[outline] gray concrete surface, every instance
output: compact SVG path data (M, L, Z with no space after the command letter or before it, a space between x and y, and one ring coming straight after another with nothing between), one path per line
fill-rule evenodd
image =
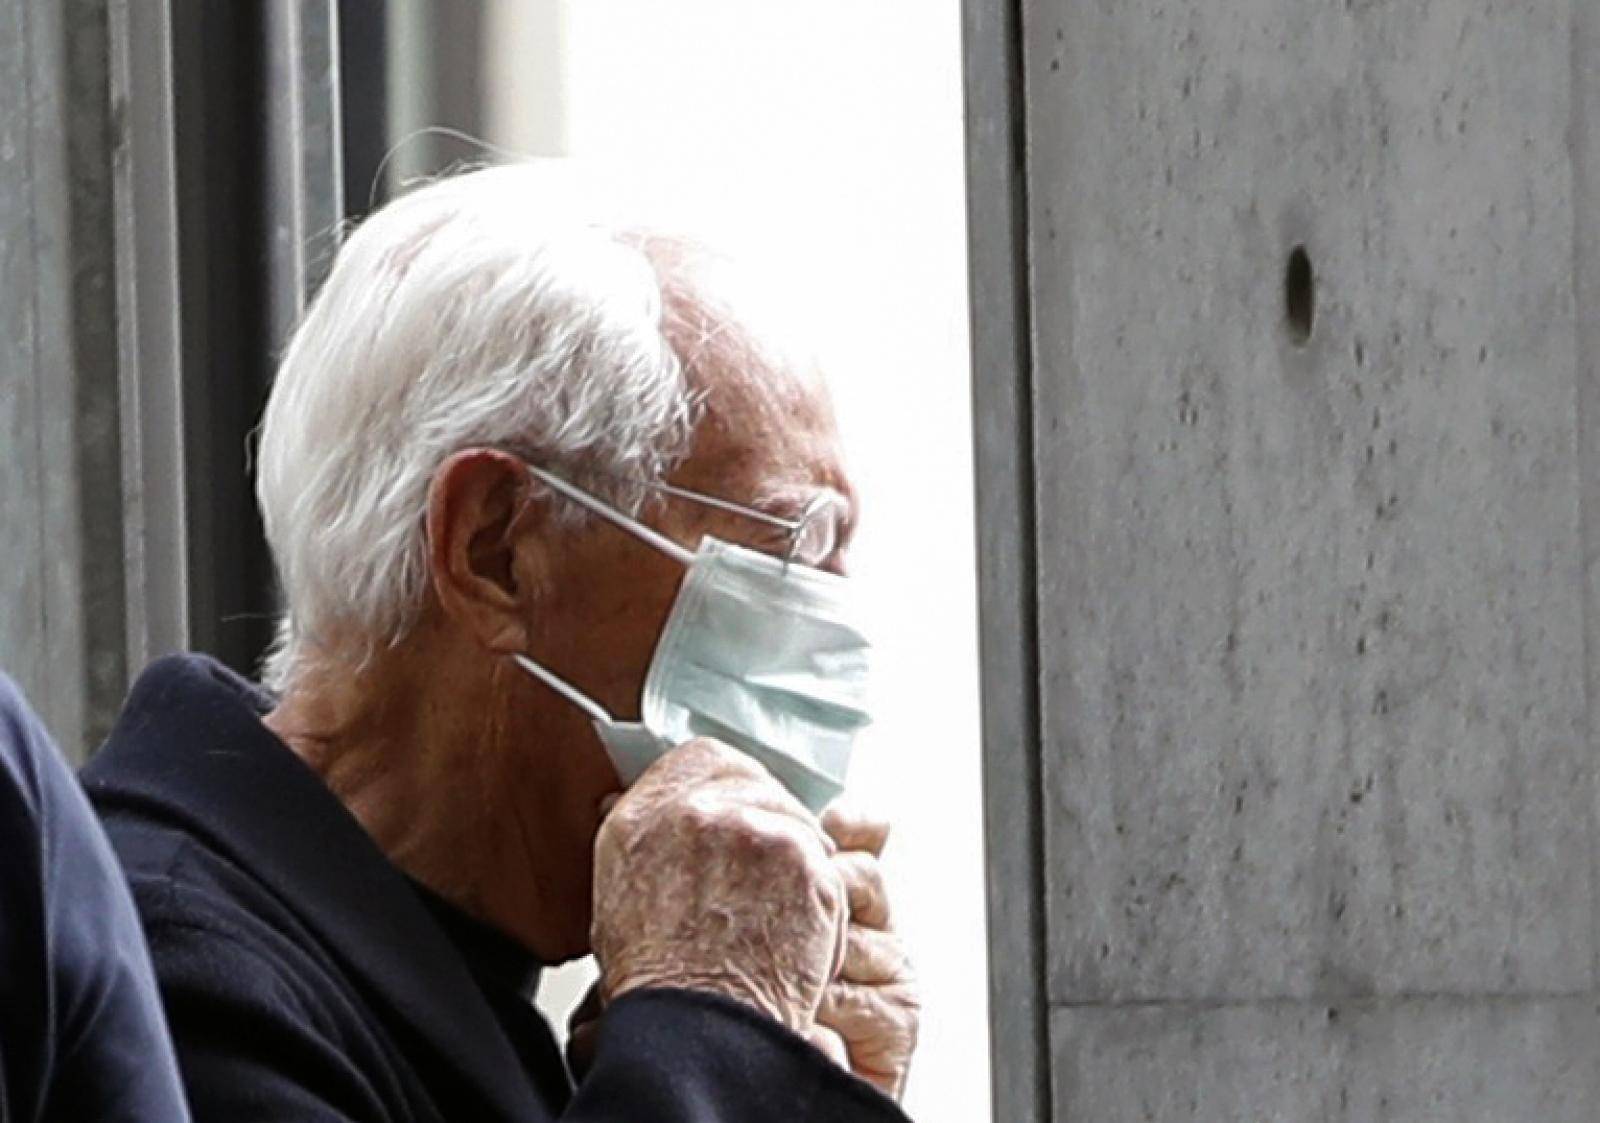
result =
M1008 1119L1596 1119L1595 783L1590 726L1594 450L1594 120L1595 17L1584 2L1514 5L1475 0L1322 4L1032 0L1022 5L1020 154L1025 166L1029 401L1034 513L1037 627L1003 642L1035 647L1039 680L1036 754L990 742L991 774L1041 776L1039 835L993 812L990 830L1038 849L1045 913L1035 987L1048 1007L1049 1105ZM1008 1041L1026 1047L1029 1025L1007 1023L1016 977L996 972L996 1086L1041 1059L1008 1060ZM1300 339L1285 308L1286 263L1299 245L1313 264L1316 318ZM1011 235L974 229L975 248ZM980 461L997 441L980 429Z
M1449 1123L1470 1119L1543 1123L1592 1123L1600 1097L1600 1068L1593 1002L1587 998L1438 998L1359 1001L1327 1005L1294 1002L1192 1007L1181 1004L1063 1008L1054 1012L1056 1118L1075 1120L1179 1120L1207 1123L1222 1120L1283 1123L1407 1120Z
M0 666L18 680L68 751L78 756L110 726L125 684L120 456L111 182L113 156L107 27L104 0L0 1L0 79L10 94L0 101L0 326L0 625Z
M243 467L243 439L216 422L215 402L242 400L216 353L240 331L200 331L209 293L198 283L181 293L180 265L191 279L238 273L235 259L208 274L219 250L201 237L179 238L177 146L203 143L176 125L171 0L0 0L0 147L0 667L18 679L69 756L80 759L103 739L118 711L131 674L156 655L189 645L197 616L213 637L223 614L213 594L232 577L213 555L244 540L216 529L239 524L239 503L212 502ZM261 49L272 76L258 109L273 125L266 148L267 206L244 200L229 224L236 231L258 221L270 230L262 286L276 343L321 275L334 237L340 197L335 20L331 0L275 0L267 9L239 16L270 31ZM184 196L191 230L205 231L206 184ZM189 57L188 107L205 96L200 57ZM199 343L179 353L185 326ZM225 449L214 466L206 455L215 444Z
M1023 33L1018 11L1008 4L968 3L964 15L965 84L968 107L967 166L972 361L974 372L975 468L982 688L983 798L987 823L985 864L990 980L992 1094L995 1120L1043 1119L1049 1110L1048 1013L1043 983L1044 970L1038 689L1032 443L1025 175L1020 163L1022 91L1013 66Z

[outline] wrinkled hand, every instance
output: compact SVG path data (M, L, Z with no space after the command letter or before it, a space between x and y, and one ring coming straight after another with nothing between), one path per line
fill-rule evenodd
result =
M808 1038L827 986L845 960L848 907L844 868L831 861L835 845L813 817L754 760L717 742L698 738L661 757L620 798L602 823L596 840L592 944L601 972L601 991L606 1002L642 987L679 987L719 993L752 1006Z
M888 836L888 825L839 808L826 812L822 824L839 849L832 859L846 881L850 914L846 955L841 972L828 986L809 1039L845 1067L896 1099L901 1095L919 1030L920 1004L911 966L899 938L891 931L888 900L878 860Z

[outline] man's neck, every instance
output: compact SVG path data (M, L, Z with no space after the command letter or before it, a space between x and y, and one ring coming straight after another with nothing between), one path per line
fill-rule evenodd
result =
M440 673L451 661L436 658L425 672L394 652L384 652L358 669L343 662L299 675L264 723L315 771L400 869L457 907L510 935L547 963L581 952L572 946L575 909L587 926L587 886L554 867L568 858L538 811L538 794L525 790L533 770L527 749L505 744L504 696L494 682Z

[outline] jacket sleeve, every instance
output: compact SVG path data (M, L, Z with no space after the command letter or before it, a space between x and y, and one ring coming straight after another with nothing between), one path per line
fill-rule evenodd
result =
M81 789L44 727L10 680L0 673L0 1120L78 1119L109 1123L183 1123L187 1118L147 953L125 878Z
M592 1063L562 1119L568 1123L621 1123L648 1119L668 1123L735 1123L779 1119L801 1123L908 1123L897 1104L873 1087L854 1077L787 1029L730 998L685 990L656 989L632 992L617 1000L604 1014Z
M307 1008L260 949L224 930L192 922L156 920L147 927L180 1070L195 1123L387 1123L392 1115L334 1038L308 1015Z

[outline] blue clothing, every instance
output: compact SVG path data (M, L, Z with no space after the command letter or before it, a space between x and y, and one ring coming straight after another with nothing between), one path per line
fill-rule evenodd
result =
M188 1118L148 954L126 880L76 779L11 680L0 674L0 1123L181 1123Z
M574 1086L547 1025L527 999L539 967L524 949L407 880L331 791L260 719L271 703L259 690L210 660L192 656L161 659L141 676L109 741L84 772L85 783L129 872L151 947L190 1102L200 1123L723 1123L906 1123L899 1107L775 1022L718 996L671 990L637 990L609 1006L599 1028L593 1064Z

